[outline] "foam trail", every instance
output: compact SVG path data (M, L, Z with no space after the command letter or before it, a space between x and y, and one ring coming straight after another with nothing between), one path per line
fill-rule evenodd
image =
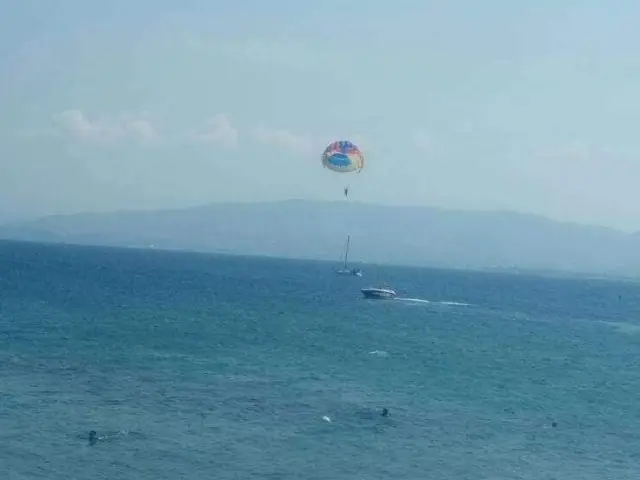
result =
M600 323L607 325L614 328L617 332L630 335L635 335L640 334L640 325L628 322L618 321L601 321Z
M383 357L387 357L389 356L388 352L380 350L376 350L369 352L369 355Z
M396 300L398 301L402 301L415 303L434 304L454 306L471 306L471 304L461 302L447 301L433 301L425 299L414 298L404 297L397 297Z
M401 297L397 297L396 300L409 302L422 303L433 303L430 301L425 299L411 298Z

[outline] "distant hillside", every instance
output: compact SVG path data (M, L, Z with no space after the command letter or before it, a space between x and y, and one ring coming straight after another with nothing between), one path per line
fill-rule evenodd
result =
M354 261L478 269L486 268L567 271L582 273L640 275L640 236L605 228L557 222L539 216L502 212L471 212L422 207L384 206L351 202L291 201L250 204L217 204L194 208L168 211L141 211L47 217L37 220L0 226L0 237L8 239L66 243L145 247L152 245L160 248L333 260L339 259L347 233L352 235L352 257Z

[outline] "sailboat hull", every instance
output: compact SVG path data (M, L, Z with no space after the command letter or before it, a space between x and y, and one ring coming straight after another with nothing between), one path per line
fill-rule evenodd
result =
M362 277L363 275L362 271L361 271L357 269L337 269L335 273L340 276L353 276Z

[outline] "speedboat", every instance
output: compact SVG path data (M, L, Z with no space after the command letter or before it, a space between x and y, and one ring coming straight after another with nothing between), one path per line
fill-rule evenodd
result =
M372 299L394 299L396 296L396 292L392 289L388 288L374 287L365 288L361 289L361 290L365 298Z

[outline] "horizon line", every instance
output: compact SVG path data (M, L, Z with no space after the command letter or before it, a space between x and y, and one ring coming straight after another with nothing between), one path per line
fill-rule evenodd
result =
M255 201L218 201L195 204L188 206L144 208L125 208L119 209L45 214L0 222L0 226L8 226L41 221L47 219L95 215L99 216L108 215L147 213L179 212L217 206L225 206L272 205L295 202L306 203L338 203L374 206L395 209L420 209L453 213L498 214L535 218L559 224L593 228L630 235L637 234L638 230L624 230L620 228L593 223L588 223L571 220L558 219L544 214L501 208L470 208L448 207L438 205L392 204L358 200L333 200L291 197L283 199Z

